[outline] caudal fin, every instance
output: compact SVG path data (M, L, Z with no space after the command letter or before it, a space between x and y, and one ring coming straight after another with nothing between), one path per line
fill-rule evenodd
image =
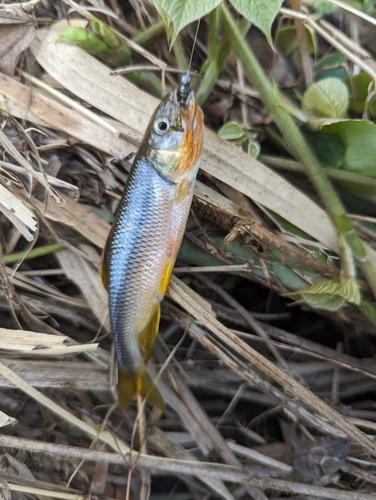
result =
M136 394L140 395L149 402L162 410L165 410L165 403L160 393L154 384L144 365L142 365L138 371L134 373L123 370L119 368L118 375L118 392L119 404L124 408L129 404Z

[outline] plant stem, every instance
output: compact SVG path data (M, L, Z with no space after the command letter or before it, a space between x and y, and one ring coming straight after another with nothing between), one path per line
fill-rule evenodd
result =
M17 262L24 259L30 259L40 257L54 252L63 248L64 248L64 245L60 243L51 244L31 249L25 256L25 251L16 252L8 255L4 255L4 263L7 264Z
M310 178L326 206L329 214L338 233L344 236L346 245L350 247L354 255L359 256L366 254L363 244L357 235L334 189L326 176L325 172L316 159L289 113L284 108L276 88L272 86L225 5L221 3L220 9L222 26L234 50L241 61L247 74L251 79L261 98L289 145L294 152L296 157L305 168ZM376 297L376 271L371 263L358 260L374 294ZM348 261L344 264L345 270L350 267ZM347 261L347 252L345 257Z
M208 45L208 57L204 63L202 71L205 71L204 77L197 92L197 98L201 106L205 102L215 84L219 74L225 65L231 53L231 45L228 40L220 41L219 30L219 9L215 9L210 13L209 22ZM251 24L245 17L240 23L238 28L241 33L245 33L250 29Z
M345 182L349 182L370 187L376 187L376 178L352 172L328 167L326 167L325 172L328 177L336 181ZM280 169L296 172L305 173L304 167L298 161L283 157L262 154L258 156L259 161Z
M163 32L165 27L163 19L155 24L152 25L146 29L135 36L133 37L133 41L138 44L142 45L150 39L158 35Z
M185 70L187 70L188 66L188 61L185 55L184 50L180 37L177 37L172 47L177 63L178 68Z

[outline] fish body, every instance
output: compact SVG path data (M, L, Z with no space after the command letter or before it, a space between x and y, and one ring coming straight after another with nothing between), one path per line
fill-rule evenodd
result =
M104 277L109 293L110 317L119 371L119 400L123 407L137 392L159 407L163 407L163 401L147 373L145 364L150 355L158 329L160 313L160 304L166 291L181 242L190 208L195 180L203 145L203 114L187 81L182 79L181 86L169 93L157 108L150 122L139 150L135 158L105 250Z

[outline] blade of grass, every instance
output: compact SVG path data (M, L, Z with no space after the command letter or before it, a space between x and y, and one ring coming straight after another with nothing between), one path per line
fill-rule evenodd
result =
M25 251L15 252L11 254L4 255L4 263L6 264L15 263L21 260L32 259L47 255L55 252L65 247L60 243L52 243L54 244L49 244L34 248L27 252L25 256Z
M328 177L334 180L359 184L369 186L376 187L376 178L348 171L331 168L325 168L325 171ZM294 172L306 173L304 167L297 161L286 158L269 155L260 155L258 158L262 161L276 168L282 169Z

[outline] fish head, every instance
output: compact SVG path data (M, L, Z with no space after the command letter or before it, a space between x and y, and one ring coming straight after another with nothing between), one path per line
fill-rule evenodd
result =
M145 148L143 152L162 176L174 182L178 182L194 170L203 149L203 138L204 120L203 113L196 99L194 91L189 89L189 85L182 80L182 84L179 88L172 91L166 96L157 108L149 124L146 134Z

